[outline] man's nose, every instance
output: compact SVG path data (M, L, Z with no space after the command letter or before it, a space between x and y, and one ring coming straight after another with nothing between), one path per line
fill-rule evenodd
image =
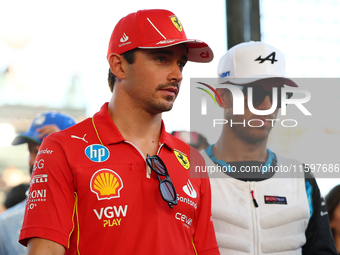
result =
M177 63L175 63L171 65L171 69L169 74L168 77L169 81L177 81L175 82L179 83L181 82L183 78L182 73L182 68L179 67Z

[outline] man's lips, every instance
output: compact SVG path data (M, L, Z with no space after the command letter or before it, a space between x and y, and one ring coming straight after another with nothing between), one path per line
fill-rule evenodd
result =
M166 92L171 95L173 95L173 96L178 94L178 88L174 87L165 87L167 88L163 88L159 90Z
M251 119L255 120L251 122L254 123L256 125L255 123L258 122L260 122L257 124L261 124L260 123L264 126L272 125L273 120L274 118L270 116L255 116L255 117ZM259 121L254 121L257 120ZM274 122L275 124L275 121Z

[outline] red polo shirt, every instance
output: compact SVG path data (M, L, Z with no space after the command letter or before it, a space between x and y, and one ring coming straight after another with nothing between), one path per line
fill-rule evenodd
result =
M197 164L204 165L204 160L196 150L190 150L189 146L165 132L164 125L162 127L158 154L165 164L178 194L178 203L172 210L160 196L158 176L147 165L144 156L136 146L124 139L110 117L105 103L98 114L70 128L51 135L44 139L35 162L24 221L19 240L25 246L29 238L39 237L51 240L67 247L66 254L196 254L219 254L211 218L210 182L208 178L190 178L190 169Z

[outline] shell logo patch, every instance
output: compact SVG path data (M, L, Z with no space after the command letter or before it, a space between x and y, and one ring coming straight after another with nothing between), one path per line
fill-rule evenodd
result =
M120 197L120 191L123 187L123 183L121 178L118 174L113 171L109 169L101 169L94 173L91 179L90 183L90 187L91 191L97 195L98 200L116 198Z
M183 31L183 27L179 19L175 16L170 16L170 18L172 22L179 32L182 32Z
M190 163L186 155L179 151L175 150L174 151L174 155L175 153L176 157L182 166L187 170L190 168Z

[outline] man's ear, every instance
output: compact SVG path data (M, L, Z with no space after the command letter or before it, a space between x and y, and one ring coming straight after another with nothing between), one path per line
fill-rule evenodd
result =
M123 64L125 60L123 56L115 53L113 53L109 58L109 63L111 71L116 77L120 79L124 79L125 77L125 71L124 66Z
M231 107L232 101L231 103L229 99L228 101L228 94L227 89L223 88L216 88L216 92L217 92L220 98L222 103L221 107L226 108L227 108Z

